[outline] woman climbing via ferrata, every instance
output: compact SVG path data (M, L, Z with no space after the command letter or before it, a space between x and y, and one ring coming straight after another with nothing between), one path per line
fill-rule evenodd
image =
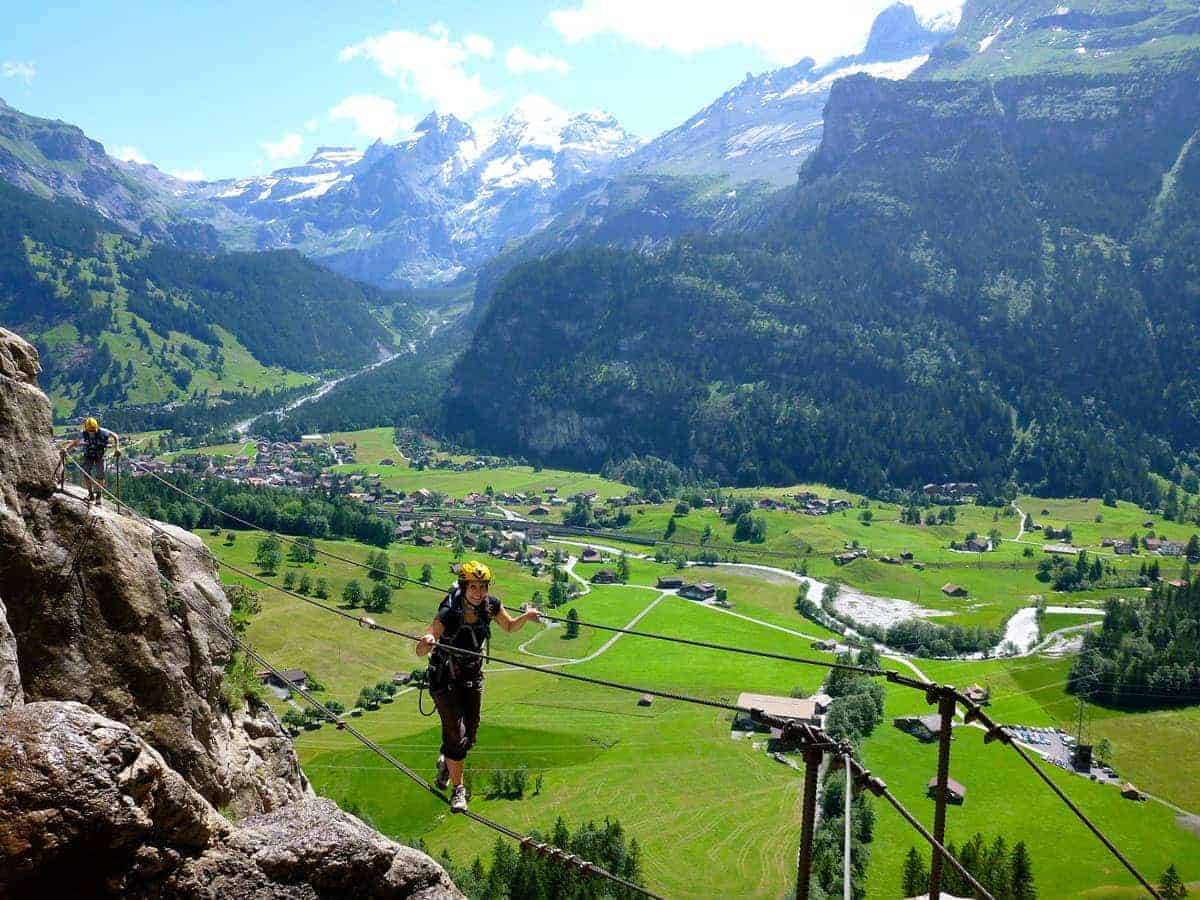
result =
M444 790L452 783L451 811L464 813L467 809L466 791L463 782L463 768L466 755L475 742L480 716L484 677L482 657L451 653L446 646L482 653L494 620L506 633L520 630L526 622L539 620L538 610L530 608L516 618L510 615L499 599L489 593L492 577L489 567L475 560L461 565L457 583L442 601L427 632L417 644L416 651L419 656L431 654L428 670L428 687L441 719L442 741L438 763L437 787Z

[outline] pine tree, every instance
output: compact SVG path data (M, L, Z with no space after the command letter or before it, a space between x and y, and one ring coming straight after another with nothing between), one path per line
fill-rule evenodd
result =
M1031 861L1024 841L1019 841L1013 849L1011 863L1010 886L1010 894L1013 900L1035 900L1036 896L1034 885Z
M928 889L929 874L920 855L914 847L910 847L904 863L902 878L902 896L907 898L914 897L927 893Z
M565 637L568 639L573 639L578 637L580 628L579 623L579 617L576 609L574 607L568 612L567 619L566 632Z
M982 884L995 896L1004 896L1008 890L1011 878L1010 873L1010 860L1007 844L1002 835L997 835L990 848L985 847L981 852L978 868L978 876Z
M1188 891L1172 863L1163 874L1159 884L1159 892L1163 900L1179 900L1188 896Z

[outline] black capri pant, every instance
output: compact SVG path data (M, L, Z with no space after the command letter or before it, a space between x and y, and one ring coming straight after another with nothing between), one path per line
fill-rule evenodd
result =
M464 760L470 748L474 745L479 724L483 689L482 680L470 685L452 681L446 690L431 694L441 719L442 733L441 753L449 760L459 762Z

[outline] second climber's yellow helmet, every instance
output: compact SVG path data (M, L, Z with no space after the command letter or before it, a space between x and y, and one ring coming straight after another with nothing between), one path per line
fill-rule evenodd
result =
M493 577L488 566L480 562L472 560L462 564L459 571L458 577L459 583L478 582L490 583Z
M93 417L87 417L83 424L83 429L88 432L95 432L99 430L99 424L97 419Z

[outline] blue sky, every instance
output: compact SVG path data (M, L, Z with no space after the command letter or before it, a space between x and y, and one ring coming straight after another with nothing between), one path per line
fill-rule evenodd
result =
M188 3L86 2L71 5L51 1L7 10L0 40L0 97L24 112L76 123L115 155L139 157L167 171L211 179L255 174L306 159L319 144L364 146L376 137L397 141L434 106L475 122L499 117L526 94L538 94L573 112L601 108L613 113L628 130L647 138L681 122L745 76L812 56L825 59L861 48L872 18L889 0L843 0L835 6L806 0L567 0L494 3L322 2ZM961 0L916 0L922 15L955 8Z

